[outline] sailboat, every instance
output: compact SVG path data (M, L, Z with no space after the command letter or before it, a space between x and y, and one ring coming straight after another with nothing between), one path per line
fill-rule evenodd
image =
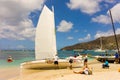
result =
M52 12L45 4L43 8L43 9L39 18L39 19L36 30L35 43L35 59L37 60L33 61L25 62L21 64L21 68L34 69L52 69L56 67L56 66L53 61L54 57L57 55L56 40L55 28L54 15L54 10L52 7ZM69 61L66 59L58 59L58 67L61 68L67 68L69 65ZM73 62L73 67L76 67L81 66L80 63L76 62L74 64Z
M100 49L96 49L95 52L104 52L106 51L102 49L102 37L100 37Z

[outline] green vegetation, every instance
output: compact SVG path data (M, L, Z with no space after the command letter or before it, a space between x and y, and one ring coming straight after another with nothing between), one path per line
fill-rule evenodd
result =
M74 44L76 45L67 46L61 49L62 50L73 50L78 49L82 50L80 49L88 50L92 50L100 48L100 38L96 38L98 39L91 41L82 43ZM106 37L102 37L102 48L105 49L114 50L112 49L117 49L116 45L115 38L114 36L110 36ZM120 33L119 35L117 35L118 44L120 47Z

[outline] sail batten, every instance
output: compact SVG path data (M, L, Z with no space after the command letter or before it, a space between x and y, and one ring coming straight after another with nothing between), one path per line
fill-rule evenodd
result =
M36 30L35 43L35 54L36 60L44 59L48 58L52 58L57 54L56 43L55 27L54 17L54 13L48 8L46 7L48 6L44 6L40 16L38 22Z

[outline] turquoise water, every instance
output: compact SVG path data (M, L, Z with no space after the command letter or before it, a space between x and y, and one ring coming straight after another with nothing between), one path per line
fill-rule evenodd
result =
M34 60L34 51L18 51L12 50L10 51L1 51L0 54L0 67L6 67L15 66L19 66L20 64L21 63L27 61ZM13 60L13 62L9 63L7 61L8 56L12 56Z
M35 55L34 51L30 50L22 51L10 50L12 51L8 50L10 51L1 51L0 54L0 67L6 67L15 66L19 66L20 64L21 63L27 61L35 60ZM64 51L58 50L58 56L61 58L65 58L71 56L78 55L78 53L81 54L86 54L87 53L89 55L93 56L101 54L102 53L96 52L95 52L92 50L85 50L79 53L80 52L70 51ZM15 60L13 62L9 63L6 61L8 57L9 56L13 56L11 57ZM116 52L113 51L108 51L109 54L113 53L112 54ZM90 57L89 59L91 59Z

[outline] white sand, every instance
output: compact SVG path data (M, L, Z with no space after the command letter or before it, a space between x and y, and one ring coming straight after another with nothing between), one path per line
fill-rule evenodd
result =
M66 75L61 77L50 79L53 80L120 80L120 73L115 71L112 71L108 72L94 72L94 74L92 75L88 75L78 74L74 74Z
M10 68L4 67L6 68L0 68L0 80L9 80L7 79L12 78L18 76L19 76L20 72L20 69L17 67L8 67Z
M120 80L120 72L118 72L118 68L120 68L120 64L110 64L110 68L108 69L103 69L102 67L102 63L96 61L90 62L89 63L89 67L92 68L93 68L93 75L91 75L77 74L73 73L73 70L74 70L77 71L81 70L81 68L72 68L74 69L72 70L69 69L64 69L48 70L24 70L20 72L20 75L14 78L8 79L11 80Z

